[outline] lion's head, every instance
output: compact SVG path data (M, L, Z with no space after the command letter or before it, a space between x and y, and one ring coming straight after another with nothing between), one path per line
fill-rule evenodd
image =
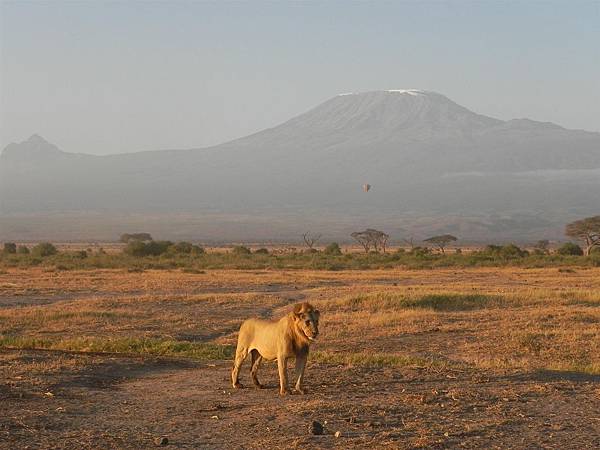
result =
M310 303L304 302L295 305L292 313L294 322L302 334L310 341L312 341L316 339L319 333L318 326L320 313Z

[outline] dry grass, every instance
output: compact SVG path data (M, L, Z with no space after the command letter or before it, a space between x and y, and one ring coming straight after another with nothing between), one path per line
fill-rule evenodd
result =
M479 369L530 370L545 369L600 374L600 269L578 269L574 272L560 272L556 269L483 268L477 269L418 271L395 269L386 270L329 272L305 270L212 270L201 273L186 273L179 271L151 271L132 273L122 270L102 270L47 272L41 268L12 269L0 274L0 345L37 346L45 348L125 352L190 357L197 355L228 357L227 346L234 344L237 328L243 319L252 315L277 316L284 313L294 301L306 300L316 303L322 312L322 335L314 361L333 364L389 366L447 364L467 365Z

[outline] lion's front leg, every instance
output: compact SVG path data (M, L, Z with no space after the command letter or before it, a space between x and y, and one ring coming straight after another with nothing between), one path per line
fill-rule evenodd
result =
M286 395L289 391L288 387L287 370L287 358L280 354L277 359L278 363L278 367L280 382L280 395Z
M308 357L308 352L301 352L301 353L297 355L295 365L295 377L296 379L295 390L301 394L305 394L306 392L302 385L305 370Z

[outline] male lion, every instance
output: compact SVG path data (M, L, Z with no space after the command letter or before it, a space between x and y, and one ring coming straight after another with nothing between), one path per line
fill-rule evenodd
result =
M303 395L305 392L302 387L302 382L309 351L309 345L318 335L318 323L320 313L310 304L305 302L295 305L292 311L278 321L270 321L253 318L244 321L240 328L234 364L232 371L232 381L234 389L242 387L239 381L239 371L242 364L250 352L252 356L251 373L254 385L259 388L263 388L257 377L257 372L262 359L271 360L277 359L280 382L280 395L288 394L287 361L290 357L295 357L295 390Z

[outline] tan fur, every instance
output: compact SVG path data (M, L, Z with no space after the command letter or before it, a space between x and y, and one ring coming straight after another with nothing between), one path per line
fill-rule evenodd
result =
M232 373L232 383L234 388L243 387L239 382L239 369L249 353L252 355L251 373L253 382L259 388L263 387L258 380L257 373L262 359L271 360L277 360L280 380L280 395L288 394L287 363L288 359L295 358L295 390L301 393L305 393L302 384L306 363L308 356L310 342L316 338L318 334L319 311L310 304L305 302L295 305L292 311L278 321L270 321L252 318L247 320L241 325Z

